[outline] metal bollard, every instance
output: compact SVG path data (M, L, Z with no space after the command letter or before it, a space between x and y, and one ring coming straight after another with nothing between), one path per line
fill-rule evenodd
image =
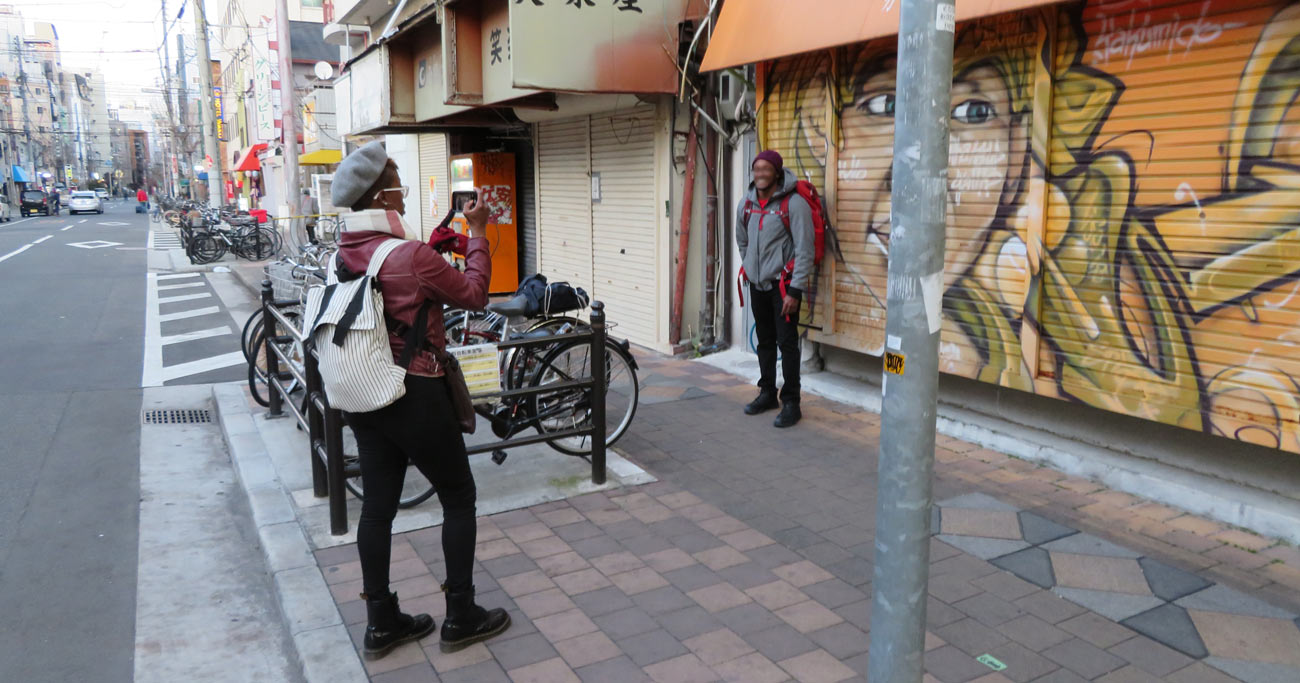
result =
M343 419L340 411L327 407L324 417L324 424L328 479L329 513L332 536L347 534L348 526L344 481L343 435L342 428Z
M278 358L273 348L273 339L276 335L277 322L271 311L274 304L274 292L272 283L270 279L264 279L262 284L261 295L266 364L266 375L269 407L266 417L271 418L283 416L282 398L275 384L278 380L279 373Z
M328 477L325 462L318 456L317 445L321 443L325 432L324 416L317 406L315 400L317 396L324 398L318 366L318 361L312 349L308 347L304 349L304 371L306 383L307 407L307 416L309 428L309 450L312 468L313 492L316 497L324 497L328 495Z
M590 359L592 378L591 394L592 398L591 412L592 432L592 484L603 485L606 481L606 395L609 369L606 358L606 323L603 303L596 301L591 304L590 322L592 331Z

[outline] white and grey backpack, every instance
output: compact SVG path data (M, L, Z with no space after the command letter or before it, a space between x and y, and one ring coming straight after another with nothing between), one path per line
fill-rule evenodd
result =
M330 406L348 412L370 412L389 405L404 395L406 367L419 344L408 343L400 363L394 363L384 311L384 303L377 279L379 271L389 254L404 243L402 239L389 239L374 251L364 275L340 282L337 272L337 251L329 262L326 285L312 288L308 294L303 320L311 322L305 332L316 352L323 386ZM423 334L413 326L411 331Z

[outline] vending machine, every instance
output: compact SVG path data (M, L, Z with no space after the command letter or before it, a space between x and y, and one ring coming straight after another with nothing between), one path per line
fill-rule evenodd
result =
M468 229L462 214L463 206L473 198L475 189L479 191L483 200L489 207L487 234L491 254L492 270L489 291L494 294L514 293L519 283L518 244L514 155L510 153L474 153L454 156L450 160L450 180L451 202L457 213L452 223L460 233L467 233Z

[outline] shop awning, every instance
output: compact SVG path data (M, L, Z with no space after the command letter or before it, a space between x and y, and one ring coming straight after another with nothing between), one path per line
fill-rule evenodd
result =
M298 162L301 165L327 165L340 163L342 159L342 154L340 150L321 149L299 155Z
M241 154L233 169L235 171L260 171L260 161L258 160L257 153L267 148L267 143L257 143L245 149Z
M711 71L895 35L898 31L901 2L897 0L807 0L800 2L785 0L728 0L723 6L701 67L701 71ZM956 21L961 21L1039 6L1054 4L1062 0L960 0L956 5Z
M21 166L13 165L11 170L13 181L16 183L31 183L35 181L30 174L25 171Z

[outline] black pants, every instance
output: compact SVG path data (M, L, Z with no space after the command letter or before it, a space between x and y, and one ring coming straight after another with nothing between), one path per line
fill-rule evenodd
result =
M784 383L779 395L782 401L798 401L800 396L800 347L797 323L798 312L789 316L789 322L781 313L783 302L779 289L775 284L766 291L756 289L751 283L749 290L751 311L754 317L757 340L757 352L760 368L760 378L758 382L760 389L776 392L776 367L779 348Z
M433 483L444 510L442 545L447 568L446 584L449 590L463 590L471 586L476 536L476 486L468 461L465 445L443 379L406 375L406 395L378 411L363 413L346 413L344 417L356 436L362 480L365 495L357 528L357 544L361 564L364 590L368 596L385 596L389 589L392 526L409 462Z

